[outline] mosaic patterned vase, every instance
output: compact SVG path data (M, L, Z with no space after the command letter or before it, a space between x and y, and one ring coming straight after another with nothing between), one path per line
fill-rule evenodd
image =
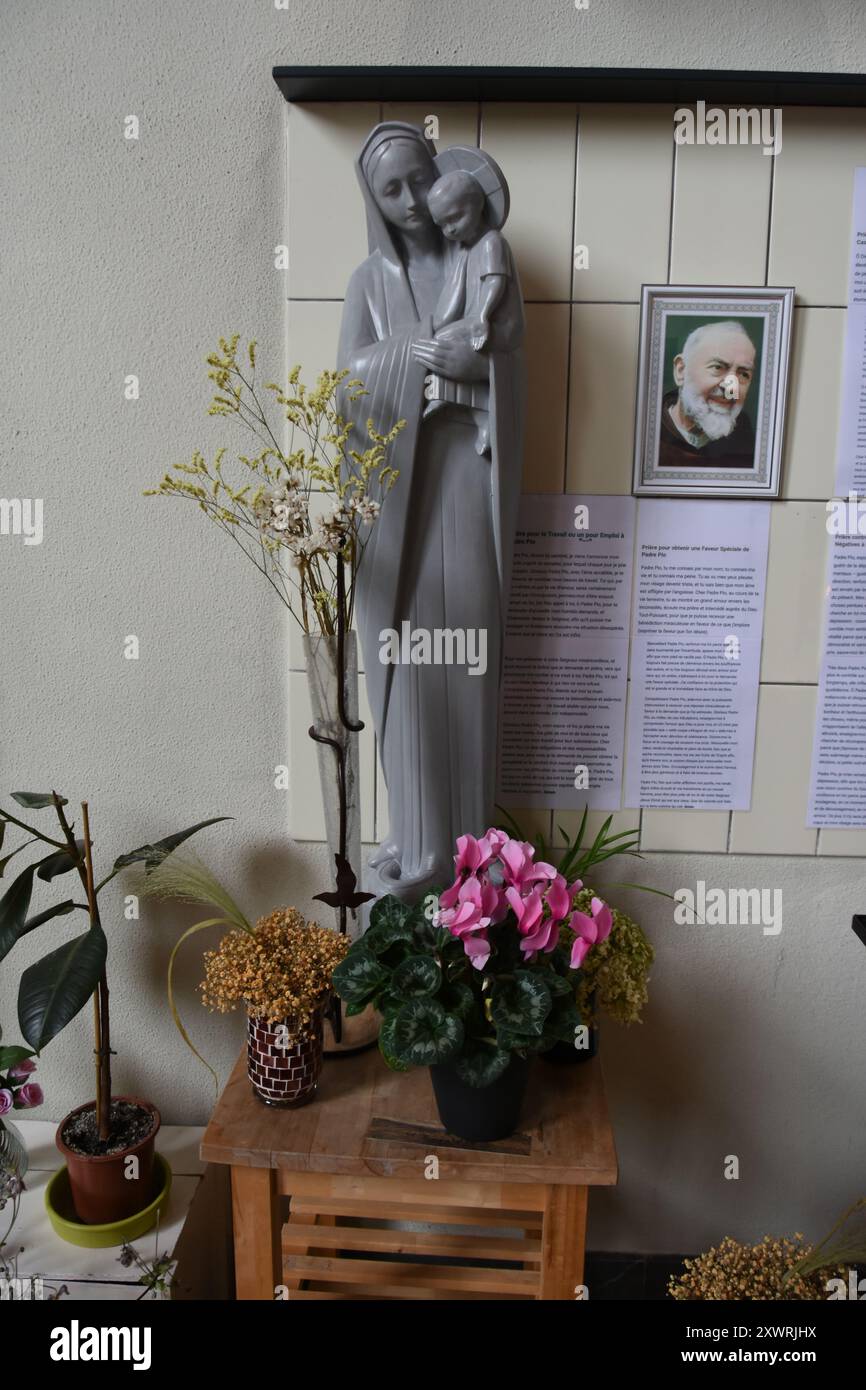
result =
M314 1098L322 1065L323 1051L323 1007L315 1012L300 1038L287 1046L285 1028L293 1035L292 1021L287 1019L284 1024L248 1017L248 1075L254 1091L264 1103L274 1106L301 1106Z

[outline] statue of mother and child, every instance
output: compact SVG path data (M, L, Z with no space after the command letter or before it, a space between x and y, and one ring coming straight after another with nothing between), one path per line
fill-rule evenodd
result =
M419 128L397 120L376 125L362 146L356 165L367 214L369 257L352 273L344 305L337 365L363 381L368 394L341 405L359 440L366 439L368 418L383 432L399 419L407 421L388 455L399 476L373 528L358 577L356 602L367 687L389 799L390 832L369 862L364 887L415 902L433 885L451 882L456 838L465 833L481 835L492 821L495 797L498 709L510 566L521 481L524 403L523 302L511 249L500 232L510 209L507 184L497 164L479 148L451 147L438 154ZM429 633L431 652L484 651L486 661L417 663L381 659L385 633Z

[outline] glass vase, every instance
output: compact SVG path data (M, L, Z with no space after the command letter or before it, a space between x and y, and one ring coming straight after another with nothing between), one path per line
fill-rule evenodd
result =
M360 790L359 779L359 735L345 729L340 721L338 707L337 644L336 637L305 634L303 638L313 723L317 732L336 741L343 750L346 779L346 831L345 856L358 878L359 888L361 875ZM335 857L340 847L340 793L338 760L335 750L326 744L316 743L317 758L327 840L330 852L329 868L332 876L322 888L327 891L334 889ZM344 707L347 717L353 722L358 722L358 666L356 633L348 632L344 644ZM360 914L347 911L347 936L354 941L362 932ZM339 909L334 909L335 925L339 926Z
M266 1104L281 1107L300 1106L314 1099L323 1061L323 1022L324 1006L320 1006L299 1033L292 1019L270 1021L256 1017L248 1017L248 1075L254 1091Z

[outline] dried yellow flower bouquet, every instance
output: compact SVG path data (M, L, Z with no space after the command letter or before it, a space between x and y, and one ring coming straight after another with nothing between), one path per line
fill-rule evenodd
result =
M746 1300L761 1301L822 1300L827 1298L826 1283L829 1276L841 1277L847 1272L841 1267L832 1267L801 1274L797 1269L798 1263L804 1263L813 1250L799 1233L792 1239L767 1236L754 1245L747 1245L727 1236L720 1244L694 1259L684 1260L684 1273L669 1280L668 1293L671 1298L681 1301L713 1301Z
M194 1046L180 1018L174 995L174 970L177 954L184 942L196 933L219 925L230 928L215 950L204 952L205 978L200 987L203 1002L209 1009L227 1013L243 1005L248 1017L265 1026L278 1025L281 1049L286 1052L306 1037L315 1013L328 999L333 971L349 950L349 939L304 918L294 907L274 910L253 925L214 874L194 856L173 852L162 858L140 883L139 892L147 897L210 905L219 913L184 929L172 950L167 971L167 993L172 1016L183 1039L219 1085L215 1071Z
M258 920L254 931L233 930L224 936L217 949L204 953L205 979L200 987L206 1008L226 1013L244 1005L247 1015L269 1022L287 1022L287 1044L293 1044L302 1035L316 1010L323 1004L329 990L332 973L349 949L349 939L307 920L294 908L281 908Z

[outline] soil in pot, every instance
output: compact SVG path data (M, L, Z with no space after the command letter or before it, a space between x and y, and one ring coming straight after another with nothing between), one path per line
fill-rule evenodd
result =
M443 1064L431 1067L430 1072L440 1118L445 1128L454 1135L475 1143L490 1142L510 1136L517 1129L529 1073L529 1061L514 1053L507 1069L497 1080L485 1087L473 1087L461 1080L454 1066Z
M85 1156L111 1155L131 1148L148 1137L154 1129L156 1121L154 1111L127 1100L112 1100L110 1114L110 1134L108 1140L100 1140L95 1106L73 1112L62 1128L61 1136L67 1147L77 1154Z
M107 1142L99 1140L94 1102L79 1107L64 1119L56 1133L57 1146L66 1161L73 1204L78 1220L85 1224L101 1225L124 1220L147 1208L155 1195L154 1142L161 1122L157 1107L135 1097L112 1097L111 1108L112 1128Z

